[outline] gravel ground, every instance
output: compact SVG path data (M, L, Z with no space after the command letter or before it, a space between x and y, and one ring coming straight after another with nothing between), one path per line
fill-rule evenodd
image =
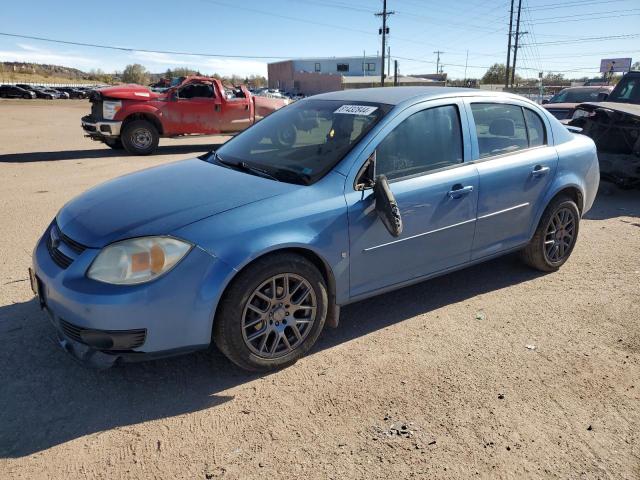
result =
M325 331L311 354L290 368L268 375L250 375L236 368L216 351L94 372L78 365L54 343L52 328L32 297L26 273L34 243L59 208L69 199L92 186L118 175L198 154L218 138L162 140L159 155L144 158L122 156L82 137L78 120L89 108L85 101L0 101L0 438L0 478L190 478L568 478L640 479L640 191L621 191L604 183L595 206L581 224L580 238L571 260L557 273L543 275L523 267L513 255L343 308L340 328Z

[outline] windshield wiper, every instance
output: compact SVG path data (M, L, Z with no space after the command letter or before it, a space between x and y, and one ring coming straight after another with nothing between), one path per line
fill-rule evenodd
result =
M277 181L281 181L280 180L265 170L253 166L244 161L236 162L232 162L226 161L220 157L218 153L214 152L214 158L221 164L228 167L266 178Z

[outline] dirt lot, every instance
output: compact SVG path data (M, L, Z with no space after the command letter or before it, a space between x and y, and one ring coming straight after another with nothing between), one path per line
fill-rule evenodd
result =
M638 479L640 470L640 192L626 192L604 185L594 208L583 221L578 245L569 263L558 273L543 275L523 267L513 255L347 307L338 330L326 330L312 354L286 370L268 375L247 375L215 351L98 372L79 366L53 342L53 329L32 298L26 273L34 243L59 208L71 197L100 182L128 172L196 155L217 139L163 140L159 154L150 158L124 157L82 137L78 120L88 108L86 102L1 101L0 116L0 478L336 478L585 478Z

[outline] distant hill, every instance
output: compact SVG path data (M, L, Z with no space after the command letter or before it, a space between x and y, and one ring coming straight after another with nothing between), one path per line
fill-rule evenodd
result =
M72 81L90 80L90 75L78 69L57 65L37 64L33 63L13 62L2 62L0 65L0 76L4 77L8 80L11 76L20 76L31 75L44 78L50 78L65 79Z

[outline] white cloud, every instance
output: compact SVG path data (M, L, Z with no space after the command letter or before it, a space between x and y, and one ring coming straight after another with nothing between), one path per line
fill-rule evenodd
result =
M123 70L128 63L141 63L149 70L155 73L159 73L169 68L186 67L201 71L204 75L216 73L225 76L234 74L242 76L247 76L253 74L266 75L268 70L265 62L251 60L215 58L189 55L173 55L160 53L136 51L130 52L99 52L103 55L90 58L70 51L56 51L24 43L18 43L14 46L0 51L0 61L27 62L45 64L53 64L82 69L86 71L95 68L100 68L105 71Z
M156 71L174 67L186 67L195 69L207 74L217 73L224 76L234 74L242 76L247 76L252 74L267 75L267 70L266 63L258 61L235 59L212 58L206 57L186 55L171 55L161 53L134 51L132 57L152 71Z
M17 44L18 50L0 50L0 61L33 63L46 64L53 64L84 69L94 68L101 63L96 59L81 56L68 52L56 52L49 50L40 48L27 44Z

